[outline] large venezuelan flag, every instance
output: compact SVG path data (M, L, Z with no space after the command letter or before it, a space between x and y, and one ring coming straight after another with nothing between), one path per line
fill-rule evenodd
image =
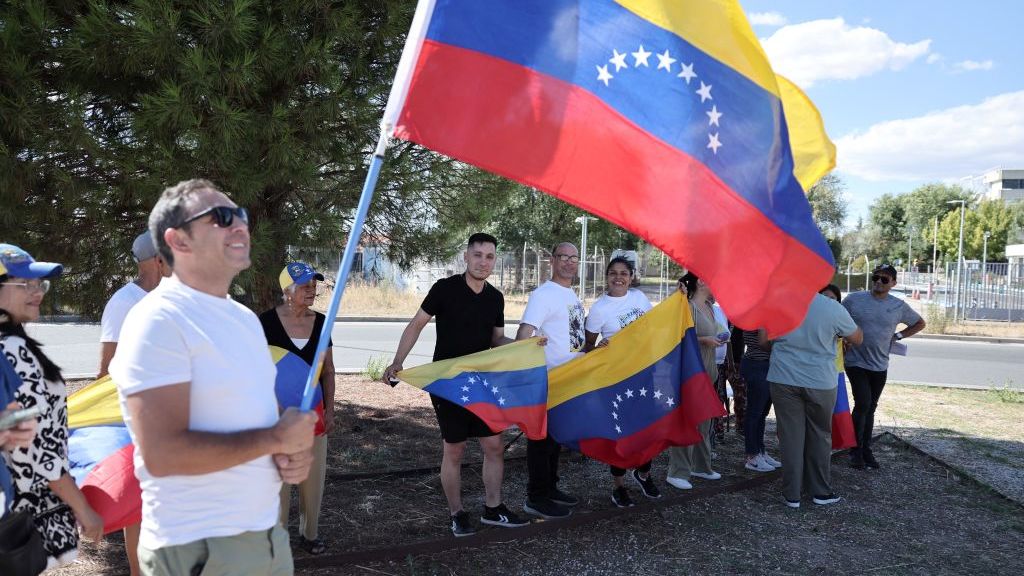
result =
M110 533L141 521L141 489L134 472L134 448L122 417L116 386L109 375L68 396L69 454L71 473L89 504L104 519L104 533Z
M397 374L401 380L466 408L478 416L496 433L516 424L531 439L543 439L547 434L547 416L545 400L547 396L547 372L543 348L538 345L538 337L472 354L403 370Z
M309 364L296 354L278 346L270 345L269 349L277 370L275 381L275 395L281 409L300 406L310 368ZM314 376L315 386L312 407L318 418L314 431L315 435L322 435L325 431L323 396L323 390L319 383L323 362L321 361Z
M857 446L855 432L847 394L844 367L844 357L842 341L837 341L836 365L838 376L838 384L836 401L832 417L832 449L839 450Z
M725 415L725 411L702 364L689 304L682 294L678 292L611 337L607 347L597 349L578 359L553 369L549 374L548 423L551 436L561 443L603 462L623 468L636 467L650 460L668 446L686 446L702 440L696 425L713 417Z
M815 289L834 275L832 253L814 223L804 190L834 166L834 148L825 134L819 114L797 87L776 76L736 0L422 0L385 113L384 126L397 136L547 192L644 237L708 282L731 319L744 328L766 327L771 334L785 333L801 323Z

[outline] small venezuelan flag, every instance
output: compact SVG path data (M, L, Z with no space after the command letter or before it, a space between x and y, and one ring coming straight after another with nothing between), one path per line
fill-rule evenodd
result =
M68 423L70 431L68 442L68 457L72 475L89 504L103 518L105 535L141 521L141 489L134 472L134 448L122 417L116 385L108 374L68 397Z
M586 455L617 467L632 468L647 462L667 447L690 445L702 440L696 425L710 418L724 415L724 409L702 364L689 304L681 293L676 293L612 337L607 347L597 349L578 359L553 369L549 375L549 426L551 435L560 443L579 450Z
M405 382L464 407L479 417L496 433L516 424L531 439L543 439L547 434L547 415L545 401L547 397L547 373L543 348L537 344L538 338L532 338L466 356L440 361L398 372L398 377Z
M838 386L836 400L832 417L832 449L839 450L857 446L854 428L847 395L844 368L844 358L842 341L837 341L836 365L838 376Z

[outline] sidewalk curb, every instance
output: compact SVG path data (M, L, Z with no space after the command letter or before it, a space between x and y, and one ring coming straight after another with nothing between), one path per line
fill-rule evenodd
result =
M983 342L1003 344L1024 344L1024 338L1000 337L957 335L933 334L919 333L912 338L919 339L977 342ZM913 339L908 339L904 341L909 341Z

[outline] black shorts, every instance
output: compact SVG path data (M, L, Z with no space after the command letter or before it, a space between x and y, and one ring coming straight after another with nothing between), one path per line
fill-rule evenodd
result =
M465 408L443 398L434 395L430 395L443 440L451 444L464 442L470 437L488 437L500 434L495 432L477 416Z

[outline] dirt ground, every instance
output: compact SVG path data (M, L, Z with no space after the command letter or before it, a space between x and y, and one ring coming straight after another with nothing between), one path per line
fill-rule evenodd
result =
M516 530L486 529L501 532L500 541L473 548L450 550L447 512L436 470L405 475L371 473L437 466L440 456L439 437L426 394L404 384L394 389L356 376L341 376L336 395L339 424L331 437L328 485L320 530L331 555L436 540L437 553L319 568L309 567L311 558L296 548L298 574L458 574L462 575L643 574L1021 574L1024 570L1024 508L888 436L875 447L883 469L875 471L853 471L841 456L832 467L834 489L845 499L837 505L822 508L807 502L797 511L782 506L779 480L746 490L696 499L656 510L633 485L630 492L640 506L626 513L529 538L517 538ZM611 509L608 467L575 454L563 459L560 485L581 497L575 516ZM100 546L85 545L80 563L52 573L61 576L126 573L120 536L112 534ZM716 447L716 469L724 475L720 482L694 481L697 489L740 482L758 475L742 468L742 438L731 429ZM522 506L526 476L523 440L511 446L506 466L505 501L513 510ZM466 509L476 518L482 505L478 447L469 445L463 491ZM998 440L1020 446L1024 438L1018 405L1011 402L1005 418L1018 417ZM929 423L898 415L896 432L929 437ZM894 387L891 396L882 399L902 410L921 402ZM667 497L681 493L663 483L666 457L655 460L654 473ZM769 420L768 445L775 456L774 419ZM973 451L969 459L988 459L984 452ZM290 528L294 544L297 537L294 512ZM953 452L960 464L969 454Z

